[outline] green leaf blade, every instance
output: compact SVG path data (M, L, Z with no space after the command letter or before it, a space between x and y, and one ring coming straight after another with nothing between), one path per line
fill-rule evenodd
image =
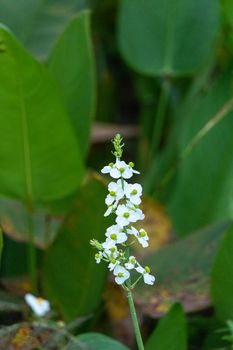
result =
M224 239L221 244L212 270L211 281L211 289L213 302L218 316L222 321L226 321L233 318L233 297L232 299L233 291L233 272L232 268L233 262L233 227L232 224L227 232Z
M44 202L60 198L72 192L78 188L83 175L83 167L76 138L55 83L43 66L30 56L5 27L0 25L0 39L4 48L0 55L0 72L2 83L0 87L0 101L2 112L0 116L1 132L1 140L0 159L1 163L0 178L0 194L32 202Z
M161 319L158 325L150 337L147 343L146 342L145 350L187 350L187 327L186 322L185 315L182 308L180 304L174 304L171 309L163 319Z
M86 333L78 336L77 339L81 341L83 343L88 346L88 350L115 350L129 350L127 347L117 341L106 336L98 333Z
M55 241L48 251L45 259L43 278L43 284L47 298L58 304L66 319L73 319L93 312L100 302L101 294L106 278L106 266L96 264L94 256L96 251L90 246L90 239L94 238L100 241L104 240L106 228L109 226L109 220L104 217L105 207L104 200L106 193L105 185L97 178L93 178L81 189L79 198L72 213L66 219ZM63 264L58 264L61 258Z
M48 60L48 66L51 72L60 85L65 102L75 130L77 135L78 141L83 157L85 157L88 149L91 125L94 115L96 99L95 67L91 40L90 21L90 15L89 11L82 11L79 15L72 20L58 40Z
M129 65L131 65L138 72L153 76L163 75L174 76L180 76L194 73L204 63L211 51L217 34L219 17L219 8L218 1L206 0L176 0L172 1L156 0L149 0L145 1L139 0L122 0L119 14L118 29L118 35L119 47L123 56Z
M88 6L87 0L68 0L64 1L58 0L43 1L37 0L21 0L17 2L13 0L0 0L0 21L6 24L23 43L28 50L38 57L43 59L46 58L52 47L57 37L61 33L72 18L75 13Z
M176 184L167 204L169 213L174 223L174 226L178 234L185 235L192 231L209 224L224 221L233 218L232 196L233 190L233 184L232 180L233 174L232 149L233 145L233 111L228 111L225 115L221 122L211 129L196 145L191 152L180 164L177 173ZM184 123L181 127L179 142L179 153L181 154L189 142L196 134L224 105L232 96L232 89L231 78L228 72L212 83L207 92L200 92L195 98L191 98L183 116Z

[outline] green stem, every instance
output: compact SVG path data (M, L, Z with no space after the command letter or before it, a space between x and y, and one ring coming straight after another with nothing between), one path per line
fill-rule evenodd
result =
M144 346L143 343L139 326L136 312L135 308L132 293L130 289L128 292L127 290L127 295L130 311L133 324L135 334L138 347L139 350L144 350Z
M36 249L34 243L33 224L33 216L31 208L28 208L28 267L32 291L35 294L37 294L37 268Z
M156 115L153 129L151 147L150 156L150 160L156 155L161 139L162 132L164 125L166 112L167 108L167 104L169 96L170 85L170 81L165 78L163 82L161 87L161 91L159 99L157 112Z

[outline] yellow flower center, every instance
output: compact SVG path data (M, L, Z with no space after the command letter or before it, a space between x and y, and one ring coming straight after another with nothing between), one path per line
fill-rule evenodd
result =
M135 195L139 192L135 189L133 189L131 193L131 195Z

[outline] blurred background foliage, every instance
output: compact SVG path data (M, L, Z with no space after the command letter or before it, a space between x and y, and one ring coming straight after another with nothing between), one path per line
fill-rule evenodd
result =
M91 237L102 238L109 221L103 218L107 179L97 174L101 167L112 160L110 140L119 131L125 139L125 158L136 163L141 172L138 182L143 183L144 193L143 208L146 215L145 226L151 237L151 247L146 257L141 250L134 252L152 266L157 276L157 284L153 287L140 286L135 295L147 350L154 349L186 350L191 349L215 350L232 348L233 290L233 233L232 229L233 205L233 2L229 0L49 0L0 0L0 131L0 221L3 233L4 248L1 235L0 247L2 251L1 266L0 318L2 324L8 325L28 319L22 297L28 290L40 293L51 301L55 312L54 319L63 319L69 323L63 328L22 323L1 329L0 348L6 349L16 339L27 339L18 349L33 349L50 339L46 348L88 349L93 350L128 349L123 345L95 332L97 331L116 337L133 350L135 345L126 304L121 291L113 285L104 269L95 264L89 242Z

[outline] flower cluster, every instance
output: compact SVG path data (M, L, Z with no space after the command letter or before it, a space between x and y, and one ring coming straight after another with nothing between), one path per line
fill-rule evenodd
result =
M132 225L137 222L144 219L144 215L139 206L141 202L142 190L142 186L136 183L134 184L129 183L125 180L132 178L133 174L140 174L134 169L134 165L131 161L129 164L121 160L123 144L121 144L122 138L118 133L114 138L113 143L115 150L113 153L116 158L115 163L111 163L100 171L104 174L109 174L115 181L108 184L108 194L105 200L107 207L104 217L113 213L116 215L115 224L109 227L105 233L106 241L101 243L96 240L91 240L91 244L98 249L98 253L94 256L97 263L104 261L108 263L109 270L113 272L116 283L126 288L133 288L142 277L145 283L153 285L155 281L155 277L150 274L150 268L141 266L134 256L130 256L129 251L129 247L137 241L143 248L148 246L149 238L147 232L143 229L138 230ZM131 285L130 272L136 270L140 275L136 282Z

